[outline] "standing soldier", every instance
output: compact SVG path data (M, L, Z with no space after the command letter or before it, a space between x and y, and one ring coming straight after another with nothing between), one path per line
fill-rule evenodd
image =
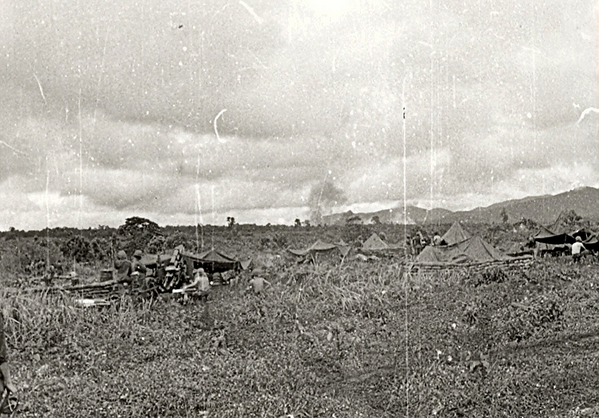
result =
M417 234L412 237L412 241L413 255L416 256L421 252L422 248L422 242L421 235Z
M130 261L127 258L125 251L121 250L117 253L114 263L114 267L116 271L116 277L119 282L126 281L124 282L129 282L131 279L132 266Z
M132 275L135 275L136 279L135 280L135 286L143 287L147 287L146 278L147 269L145 265L141 260L142 254L142 250L136 250L133 256L133 260L131 266Z
M586 249L582 242L582 238L579 236L576 237L576 242L572 244L571 251L572 258L573 262L578 262Z

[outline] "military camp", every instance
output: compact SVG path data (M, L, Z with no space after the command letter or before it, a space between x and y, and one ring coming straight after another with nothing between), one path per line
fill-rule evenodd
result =
M402 343L410 361L425 353L429 381L439 384L447 374L470 385L478 381L501 391L506 382L499 373L509 367L516 382L531 382L527 369L502 364L499 354L517 361L513 350L518 347L526 358L545 356L559 362L564 349L581 362L594 356L587 329L594 327L591 289L599 285L598 222L571 213L544 224L524 219L513 222L483 223L460 220L415 223L349 222L345 225L243 225L188 227L153 227L150 219L130 218L124 225L140 225L127 234L123 228L64 232L59 230L25 234L1 233L6 286L3 291L3 309L15 321L7 325L15 355L14 376L20 384L28 384L28 369L45 364L65 381L74 382L82 376L92 376L91 364L114 377L96 376L109 384L113 379L133 395L135 376L143 372L157 380L166 361L179 375L167 378L177 385L184 399L158 414L179 416L193 410L222 411L225 405L243 401L236 392L230 392L228 373L236 373L245 382L292 370L304 391L315 384L331 395L341 378L353 400L368 401L357 392L368 382L379 385L381 393L392 393L399 375L388 362L396 357L394 345ZM79 395L64 388L46 395L57 406L35 406L51 412L63 407L59 397L85 396L90 406L94 385L82 384ZM154 400L136 397L127 401L131 410L165 408L165 393ZM189 381L211 389L200 389L223 397L222 404L200 404ZM67 341L76 341L112 355L98 359L94 354L80 351ZM53 340L24 340L23 335L38 336L42 319ZM374 365L341 363L342 356L368 359ZM24 310L44 312L35 317L21 316L17 323L14 314ZM272 372L252 362L267 358ZM566 348L571 339L580 343L574 351ZM545 377L557 385L561 376L551 374ZM372 374L365 380L353 380L362 373ZM247 408L257 411L260 404L249 403ZM335 403L350 395L335 395ZM423 372L415 362L410 370ZM226 365L226 369L214 370L216 364ZM51 383L50 375L37 378ZM79 333L85 326L94 333ZM319 358L336 365L324 366ZM582 323L578 312L586 312ZM459 396L450 400L459 405Z
M1 0L0 13L0 418L581 418L599 415L599 1L577 0Z

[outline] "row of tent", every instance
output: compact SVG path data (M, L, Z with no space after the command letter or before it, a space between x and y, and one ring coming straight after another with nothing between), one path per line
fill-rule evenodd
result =
M541 227L539 231L533 236L534 241L537 243L552 245L556 245L573 244L579 236L585 247L590 250L599 250L599 234L591 232L584 229L580 229L570 234L564 233L555 233L545 227Z
M425 247L416 258L415 263L445 263L478 262L509 259L510 258L478 236L472 236L462 228L461 224L456 221L441 238L441 245ZM300 256L316 255L335 251L343 257L347 256L351 250L351 246L342 241L334 243L328 243L318 240L308 248L300 250L291 249L287 250L293 255ZM366 254L375 254L399 252L404 250L405 246L389 244L383 241L375 232L362 245L358 252Z
M510 258L478 236L473 236L463 229L460 223L455 222L441 238L442 245L425 247L415 260L416 263L441 263L478 262L496 260L502 260ZM209 271L222 271L232 269L245 269L250 266L251 260L241 262L232 257L214 249L196 255L188 252L182 252L183 258L189 269L202 267ZM327 242L320 239L305 249L287 249L289 253L295 256L316 258L328 254L335 254L343 258L347 257L352 250L352 246L342 240L335 242ZM403 245L388 243L382 240L378 234L373 233L362 245L358 252L369 255L396 254L406 250Z
M440 263L479 262L511 259L511 256L503 253L478 236L472 236L462 228L461 224L456 221L442 237L441 241L442 245L425 247L416 259L416 263ZM533 237L535 243L551 245L572 245L579 236L583 243L588 250L599 251L599 234L580 229L570 234L563 233L557 234L545 227L541 227Z
M352 246L341 240L337 242L329 243L323 241L319 239L315 243L304 249L288 249L287 251L293 255L300 257L313 256L320 254L331 253L336 253L340 255L344 258L347 257L352 250ZM397 253L406 249L403 246L390 244L382 240L378 234L374 233L361 245L360 252L371 255L389 253Z
M431 246L426 246L415 259L415 263L454 263L481 262L511 259L510 255L505 254L487 242L479 236L468 233L459 222L455 222L441 238L441 245ZM209 272L220 272L230 270L243 270L251 267L252 260L241 261L216 249L213 249L197 254L181 250L181 258L190 275L194 268L202 267ZM562 245L576 243L576 237L580 237L588 250L599 250L599 235L582 229L570 234L556 234L544 227L539 230L533 237L535 242L550 245ZM352 246L341 240L331 243L319 239L306 249L287 249L289 253L295 256L302 257L310 256L314 257L320 254L337 254L344 258L348 256L352 250ZM360 252L366 254L398 253L405 250L405 246L389 244L382 240L378 234L374 233L361 245ZM152 255L145 255L141 261L151 268L161 261L168 263L173 254L165 254L160 256Z
M425 247L422 251L416 258L415 263L455 263L478 262L505 260L511 258L494 247L479 236L473 236L462 228L461 223L455 222L445 234L441 238L441 245Z

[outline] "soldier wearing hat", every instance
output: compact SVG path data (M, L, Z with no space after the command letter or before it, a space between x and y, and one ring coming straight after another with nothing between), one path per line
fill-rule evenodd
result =
M142 277L145 277L147 270L146 266L145 265L141 260L143 254L141 250L136 250L134 253L133 257L132 266L132 271L135 272L139 272Z
M120 250L116 255L114 262L114 267L116 271L116 277L118 281L130 281L131 277L132 270L132 266L131 262L127 259L127 255L124 250Z
M146 277L147 269L145 265L141 260L143 254L141 250L137 249L133 254L132 269L132 276L134 276L134 280L138 286L143 286L147 285L146 281Z
M576 242L572 244L571 251L572 258L573 262L578 262L582 255L586 249L586 248L582 242L582 238L579 236L576 237Z

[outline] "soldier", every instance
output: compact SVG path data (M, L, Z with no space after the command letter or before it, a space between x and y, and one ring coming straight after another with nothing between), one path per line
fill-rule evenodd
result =
M131 279L132 267L131 263L127 258L125 251L121 250L117 254L114 263L114 267L116 271L116 278L119 282L124 281L129 282Z
M438 232L435 231L432 243L433 246L437 246L441 245L442 241L442 239Z
M573 262L578 262L586 249L582 242L582 238L579 236L576 237L576 241L573 245L572 243L571 252Z
M413 255L416 256L421 252L423 246L422 243L421 235L415 234L412 238L412 243Z
M147 287L148 283L146 281L146 277L147 269L145 265L141 260L142 254L142 250L136 250L133 256L133 260L131 264L132 275L136 277L135 281L135 285L142 287Z
M143 254L141 250L136 250L133 256L133 260L131 264L133 273L134 272L139 272L141 277L145 277L147 270L146 266L145 265L141 260Z
M5 340L4 327L4 318L0 312L0 370L1 374L0 389L0 393L4 392L4 388L8 389L9 392L14 393L17 391L16 387L12 382L8 360L7 349Z
M264 289L265 285L269 285L270 283L262 277L264 272L260 269L255 269L257 270L252 271L252 277L249 282L248 290L251 289L256 295L261 294Z
M201 300L207 300L210 292L210 282L208 277L203 268L199 268L194 271L194 278L193 282L189 284L184 286L181 290L182 293L184 293L187 299L187 292L192 292L196 294Z

